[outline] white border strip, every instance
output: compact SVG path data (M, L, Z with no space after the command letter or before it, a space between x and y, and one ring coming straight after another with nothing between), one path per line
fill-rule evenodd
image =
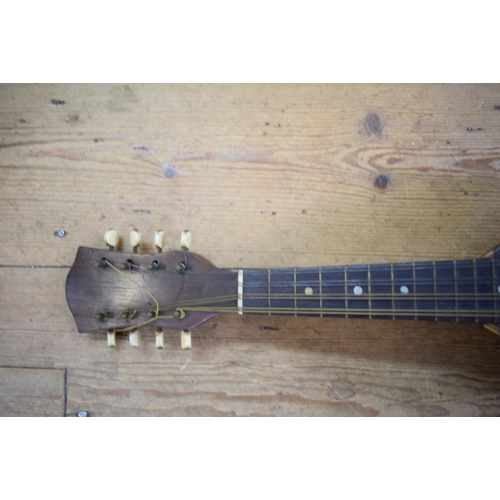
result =
M242 315L243 313L243 270L241 269L239 270L238 271L238 300L237 304L238 308L238 314Z

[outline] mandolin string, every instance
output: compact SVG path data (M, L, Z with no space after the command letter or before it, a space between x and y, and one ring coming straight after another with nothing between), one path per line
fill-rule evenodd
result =
M118 269L113 265L106 259L104 259L104 262L121 275L136 285L140 289L146 293L152 298L156 305L155 316L149 319L139 323L127 327L114 330L119 333L125 332L144 326L157 320L161 318L170 319L174 318L174 316L159 316L160 307L159 303L151 292L150 292L144 287L138 283L128 275Z
M432 286L435 284L434 279L430 278L423 279L418 278L416 283L412 283L412 279L397 277L393 279L366 278L350 279L321 279L300 280L298 284L293 275L300 278L301 274L320 273L319 269L324 275L335 270L343 269L343 267L332 268L328 267L321 268L298 268L272 269L271 274L272 278L283 278L288 274L290 279L280 279L270 285L273 287L288 287L292 288L296 285L303 286L320 287L337 286L342 287L346 284L350 286L360 285L369 286L415 285L420 286ZM248 279L255 278L263 278L263 282L257 282L251 281L245 284L245 290L268 286L268 269L244 269L244 274ZM481 278L465 277L458 279L459 285L490 285L496 281L492 272L491 277ZM440 278L437 285L442 286L452 286L458 281L453 276L446 278ZM212 283L226 283L213 274L212 272L198 272L198 277L209 276ZM491 261L493 269L495 266L495 259L484 259L484 263ZM353 271L367 271L367 269L353 269ZM346 270L351 271L348 265ZM412 267L407 266L409 270ZM482 259L475 262L483 261Z
M361 285L376 287L377 286L403 285L416 286L430 286L434 285L434 280L419 280L414 284L410 281L404 279L384 280L373 280L360 279L356 280L352 279L347 281L341 280L314 280L302 281L299 283L293 281L277 281L271 284L271 288L294 288L294 284L301 287L319 287L321 283L321 287L335 286L342 287L346 284L350 286ZM439 287L446 286L452 286L456 283L459 285L491 285L495 286L495 280L492 279L476 280L477 281L461 279L457 281L453 280L440 280L436 283ZM212 285L223 285L227 284L227 280L219 279L212 274L206 272L206 277ZM245 290L259 288L268 288L267 279L266 282L254 283L245 283ZM191 278L190 283L206 283L206 278L204 281L203 273L199 273L197 279ZM393 296L399 296L397 293Z
M336 308L300 308L296 309L290 308L273 308L269 309L267 306L262 308L243 308L243 312L249 314L267 313L288 315L294 311L300 314L323 314L344 315L348 314L352 317L358 315L386 316L390 317L394 316L398 317L428 317L434 319L436 314L454 319L457 317L462 318L466 317L483 318L492 319L494 316L490 310L449 310L433 309L416 311L413 309L397 310L387 309L382 310L378 309L350 308L351 309ZM184 309L189 312L216 312L221 313L238 311L238 307L211 308L209 307L188 307Z
M471 310L465 309L429 309L416 311L415 309L395 309L359 308L354 307L348 308L310 308L244 307L243 310L247 313L257 313L262 312L280 314L286 314L292 311L303 313L314 313L349 314L353 315L361 314L406 316L416 315L420 317L433 316L438 313L445 315L463 317L471 316L478 317L491 317L491 312L487 310L481 311L475 309ZM299 296L292 294L275 293L259 294L247 293L244 299L249 300L292 300L296 299L303 301L334 300L340 300L361 301L370 299L381 300L388 300L396 297L400 300L439 298L443 300L451 300L456 297L465 300L470 300L496 298L496 294L477 294L473 295L453 293L435 294L371 294L360 296L348 294L314 294L310 296ZM122 276L127 279L152 298L156 306L152 318L125 328L115 330L119 332L125 332L153 322L160 318L171 319L175 316L160 316L160 311L171 311L177 308L181 308L187 311L214 312L232 312L239 311L238 307L212 307L208 305L235 300L240 296L236 294L213 297L209 299L203 298L186 301L170 306L161 306L152 293L128 275L118 269L104 258L105 263ZM321 282L323 286L333 283L345 284L344 279L339 281ZM355 283L364 283L364 280L351 280ZM259 283L255 284L249 283L256 287L266 285ZM284 283L293 283L281 281L277 286L284 286ZM320 283L314 280L308 283ZM377 281L373 286L381 282ZM305 284L301 281L301 286Z
M484 317L491 317L491 311L488 309L483 310L473 309L443 309L439 308L427 309L380 309L372 306L371 308L359 308L355 307L347 308L336 308L284 307L280 308L264 306L266 307L251 306L243 307L244 312L295 311L300 312L330 312L340 314L372 313L376 314L415 315L419 316L439 314L454 316L458 315ZM215 297L211 299L201 299L182 302L174 305L187 311L223 312L228 311L237 311L240 309L236 306L213 307L213 305L219 303L237 299L236 295ZM267 295L250 296L246 300L266 300L270 297ZM318 301L320 296L309 296L298 299L301 301ZM349 296L350 301L368 300L366 298L362 299L358 297ZM472 295L464 299L464 295L459 297L463 300L476 300ZM285 296L280 299L285 300L292 301L294 296ZM453 296L444 295L442 300L452 300ZM413 301L412 297L404 297L408 301ZM388 296L383 296L383 298L378 300L387 300ZM279 300L272 296L272 300ZM168 310L162 308L159 310Z
M244 300L262 300L270 298L274 300L298 300L302 301L313 300L341 300L346 299L356 301L365 301L369 299L380 300L389 300L393 298L397 300L410 301L414 299L431 300L435 299L446 300L452 300L455 298L465 300L493 300L498 295L490 293L471 294L447 293L436 294L432 293L410 294L394 294L390 293L384 294L364 294L360 295L350 294L331 294L325 293L321 294L303 295L280 293L247 293L243 295ZM215 301L236 299L239 297L236 293L231 295L208 297L179 303L179 307L183 304L191 304L199 302L204 303L210 303Z

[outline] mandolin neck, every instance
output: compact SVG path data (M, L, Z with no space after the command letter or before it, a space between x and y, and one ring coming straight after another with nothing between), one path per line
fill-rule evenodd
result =
M500 253L498 249L491 258L472 260L341 266L335 267L239 270L238 275L238 313L243 314L255 313L259 314L308 315L325 317L405 319L416 320L498 322L500 318Z
M219 313L232 312L251 314L361 318L464 321L500 324L500 246L487 258L470 260L277 269L219 269L202 256L185 250L154 254L129 253L80 247L66 282L67 300L80 332L107 331L128 332L146 325L170 329L186 329L193 328Z

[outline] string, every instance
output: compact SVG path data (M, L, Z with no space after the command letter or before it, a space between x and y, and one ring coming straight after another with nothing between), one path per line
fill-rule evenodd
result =
M294 284L302 286L333 286L344 287L345 284L353 286L358 285L371 285L372 287L381 286L403 285L415 287L424 286L434 287L435 283L437 287L446 286L454 287L455 283L460 286L471 285L471 287L482 285L487 286L494 285L495 280L493 276L474 279L459 278L455 279L453 277L445 278L427 279L408 277L404 278L396 277L393 279L365 278L333 279L314 279L302 280L294 279L293 274L293 270L286 272L290 274L290 279L272 281L276 276L273 269L271 276L271 288L282 287L294 288ZM220 283L222 284L228 282L224 278L220 279L217 275L212 272L198 272L196 277L190 277L193 282L198 282L203 283L206 278L210 278L212 283ZM268 277L266 269L266 273L260 275L252 274L250 278L263 277L262 281L255 282L255 281L245 282L245 289L256 288L268 288ZM248 271L244 269L244 275L248 280L250 277Z
M327 314L356 316L357 315L387 316L414 317L430 317L434 318L437 315L454 319L458 317L463 318L471 317L494 320L495 316L489 311L458 310L450 310L432 309L416 311L412 309L399 310L385 309L387 310L371 309L361 309L353 308L349 309L319 308L303 308L296 310L297 314ZM289 315L293 309L289 308L271 308L270 310L267 306L262 308L243 308L244 314L269 314L267 313ZM184 309L187 311L206 312L214 312L221 313L238 311L238 308L221 308L192 307Z
M344 293L324 293L305 296L296 294L297 280L281 281L277 284L263 283L245 283L245 289L263 287L267 288L268 293L246 293L243 300L266 300L269 304L265 307L243 307L243 312L250 313L288 314L292 311L302 313L351 315L361 314L403 316L435 316L439 314L452 317L492 317L488 309L479 310L477 306L477 301L493 300L496 315L496 293L455 293L408 293L404 294L388 293L371 293L359 295ZM194 299L170 306L160 306L159 302L149 290L137 282L129 275L119 270L104 258L105 263L152 298L155 304L154 315L149 319L125 328L117 329L116 332L125 332L153 322L160 318L174 318L175 316L160 316L160 311L171 311L180 308L186 311L217 312L233 312L238 310L237 306L211 307L210 305L239 299L237 294ZM341 300L354 302L378 300L414 301L418 299L423 300L435 300L434 309L396 309L393 302L392 309L348 307L347 301L344 308L323 308L320 304L324 300ZM301 286L309 285L332 286L336 284L345 288L346 284L365 284L365 280L316 280L300 281ZM475 301L474 309L459 308L449 309L437 309L437 300L445 301L450 300ZM370 288L387 282L392 285L398 282L411 284L411 280L402 279L384 280L370 279L369 276L366 282ZM191 276L190 282L205 282L202 277L209 276L212 284L226 282L212 273L200 272L194 280ZM272 270L273 275L289 273L300 274L319 271L301 268L290 270ZM271 307L271 300L294 300L294 308L284 307ZM284 287L285 285L294 286L294 293L270 293L270 287ZM256 276L260 274L269 280L270 270L245 270L245 274ZM297 301L319 301L320 308L296 306ZM493 281L463 280L458 284L473 283L476 290L478 284L486 284L495 286ZM417 284L430 283L435 287L435 280L419 280ZM449 284L457 284L457 280L450 280ZM443 286L443 279L438 284Z
M411 300L415 298L432 300L436 298L443 300L452 300L455 298L465 300L492 300L496 298L500 301L500 295L491 293L469 294L460 294L450 293L436 294L432 293L422 294L394 294L390 293L386 294L365 294L360 295L352 294L317 294L309 295L283 294L273 293L269 294L265 293L260 294L256 293L248 294L243 295L244 300L266 300L270 298L274 300L291 300L295 299L300 301L328 299L332 300L343 299L365 301L370 299L381 300L387 300L393 298L396 300ZM229 300L238 298L237 293L232 295L208 297L186 302L187 303L198 302L212 302L216 300Z
M114 331L119 332L125 332L139 327L144 326L155 321L159 318L170 318L167 316L159 316L160 307L159 303L150 291L143 286L138 283L132 278L128 275L117 268L113 265L106 259L104 259L104 262L121 275L136 285L140 289L150 296L156 304L155 315L151 318L142 322L132 325L133 326L117 329Z

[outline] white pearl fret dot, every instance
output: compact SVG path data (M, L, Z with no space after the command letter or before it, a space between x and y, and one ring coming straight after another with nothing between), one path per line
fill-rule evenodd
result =
M500 294L500 287L499 285L497 289Z
M305 295L312 295L313 293L313 289L310 287L306 287L304 291Z
M353 290L353 293L356 295L361 295L363 292L363 288L360 286L355 286Z
M409 289L408 287L403 285L403 286L400 287L400 292L403 294L407 294L409 293Z

